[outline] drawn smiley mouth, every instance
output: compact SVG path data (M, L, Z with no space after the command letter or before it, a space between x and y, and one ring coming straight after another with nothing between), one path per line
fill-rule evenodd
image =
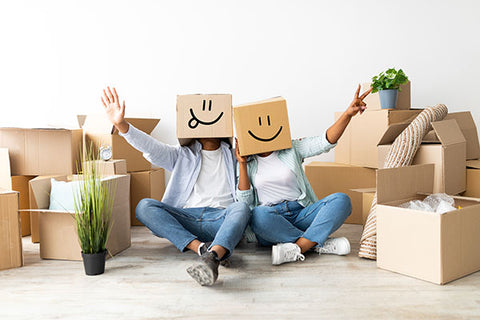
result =
M212 125L219 121L223 115L223 112L221 112L217 118L215 120L211 121L203 121L198 119L194 113L192 108L190 108L190 113L192 117L189 121L188 124L188 125L191 129L195 129L199 124L206 125Z
M262 138L257 136L250 130L247 132L255 139L264 142L268 142L273 140L281 133L283 126L280 126L279 130L277 132L273 137L269 138Z

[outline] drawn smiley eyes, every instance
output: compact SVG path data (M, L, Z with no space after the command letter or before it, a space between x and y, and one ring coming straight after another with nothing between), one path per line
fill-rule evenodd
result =
M250 130L248 130L248 133L255 139L264 142L268 142L273 140L278 137L278 136L281 132L283 128L283 126L280 126L279 130L276 133L276 134L269 138L263 138L256 135ZM271 126L270 117L268 114L267 117L266 116L268 126ZM262 118L258 116L259 126L262 126Z
M223 116L223 112L221 112L217 118L215 120L211 121L203 121L199 119L198 118L195 114L192 107L189 110L192 117L188 122L188 126L192 129L195 129L199 124L206 125L212 125L219 121L222 116ZM212 107L212 100L209 100L208 107L208 111L211 111ZM203 111L205 111L206 107L206 100L203 100L202 112Z
M267 115L267 119L268 125L269 126L271 125L270 121L270 117L271 116ZM261 117L258 117L259 122L259 126L262 126Z

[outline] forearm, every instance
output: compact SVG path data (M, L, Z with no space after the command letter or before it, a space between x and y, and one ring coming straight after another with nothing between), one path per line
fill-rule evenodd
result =
M239 174L238 189L243 191L244 190L249 190L250 188L250 183L248 175L247 167L247 163L245 162L239 162Z
M332 144L338 143L337 142L344 132L350 121L352 117L345 112L344 112L327 131L326 134L327 140Z

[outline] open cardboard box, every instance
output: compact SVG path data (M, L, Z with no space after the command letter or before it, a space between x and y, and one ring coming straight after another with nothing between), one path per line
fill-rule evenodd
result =
M422 110L376 110L369 112L364 112L363 114L353 117L349 125L335 147L335 162L373 168L378 168L378 155L377 146L381 141L385 134L394 135L393 139L402 132L401 128L405 128ZM343 114L338 112L334 114L336 120Z
M31 199L32 199L30 211L38 215L38 233L40 245L40 255L42 259L81 260L81 251L76 230L76 224L73 212L63 211L53 211L49 209L51 182L51 176L41 176L30 180ZM103 182L111 182L115 185L111 192L114 197L112 216L113 223L110 235L106 246L110 254L114 255L126 249L131 246L129 193L130 175L116 175L102 178ZM74 179L81 179L81 176L53 176L57 181L71 181Z
M400 91L398 92L397 101L395 108L397 110L407 110L411 108L411 83L410 81L405 84L400 86ZM381 107L379 93L378 92L374 93L371 93L363 100L366 104L367 108L366 111L378 110L382 109ZM362 83L362 92L366 91L370 89L371 83Z
M460 112L450 113L446 116L444 120L448 120L455 119L466 141L466 159L471 160L480 158L480 147L478 137L477 128L470 112L466 111L467 112ZM436 133L434 129L433 129L424 137L423 142L432 143L440 143L441 141Z
M440 192L455 195L465 191L466 185L466 175L465 168L466 162L465 158L466 152L466 144L465 139L455 119L432 122L433 129L439 139L440 143L423 143L418 150L412 162L413 165L431 163L435 164L435 170L433 192L436 193ZM380 168L383 168L384 163L391 145L390 144L394 139L395 134L389 134L388 130L378 145L378 163ZM403 131L400 124L398 128L400 132Z
M375 187L376 180L376 174L374 169L366 168L357 166L327 162L311 162L305 166L305 172L309 182L317 197L321 199L333 193L340 192L346 193L350 197L352 205L352 212L345 222L352 224L364 224L363 212L363 198L362 194L351 190L354 188L366 188Z
M84 155L92 143L95 151L98 152L102 146L110 146L112 149L112 159L125 159L127 163L127 171L131 172L147 170L151 169L151 163L144 158L142 153L133 147L122 137L118 133L116 129L107 118L105 114L97 114L93 115L81 115L77 116L79 124L83 129L84 151ZM159 119L137 118L125 118L126 121L138 129L148 134L152 132L160 120Z
M77 164L79 164L81 159L82 139L82 129L50 128L33 128L29 129L21 128L0 128L0 147L5 147L9 149L12 175L30 175L71 174L76 173Z
M21 267L23 264L23 256L20 221L20 217L18 213L19 197L18 192L4 189L0 189L0 270Z
M428 212L398 207L400 204L413 200L423 200L427 195L432 193L433 187L434 166L429 164L387 169L378 169L377 174L377 266L381 268L439 284L444 284L464 276L480 270L480 251L478 247L480 240L480 199L454 196L455 205L458 209L442 214Z

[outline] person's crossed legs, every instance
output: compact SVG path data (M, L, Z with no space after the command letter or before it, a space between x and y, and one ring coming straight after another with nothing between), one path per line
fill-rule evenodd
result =
M244 203L236 202L223 209L206 207L200 208L177 208L153 199L143 199L138 204L136 210L137 219L150 229L156 236L168 239L172 243L182 252L189 249L201 255L200 260L195 264L187 269L188 273L198 282L202 285L212 285L218 277L218 265L220 261L229 257L242 237L246 226L250 218L250 210ZM207 242L212 242L207 250L202 250Z
M329 235L336 231L350 214L352 209L349 197L343 193L334 193L305 208L296 201L288 201L272 206L260 206L253 209L252 216L252 227L261 245L272 245L272 264L278 264L305 259L303 253L313 248L317 253L348 254L351 246L346 238L336 238L328 239Z

